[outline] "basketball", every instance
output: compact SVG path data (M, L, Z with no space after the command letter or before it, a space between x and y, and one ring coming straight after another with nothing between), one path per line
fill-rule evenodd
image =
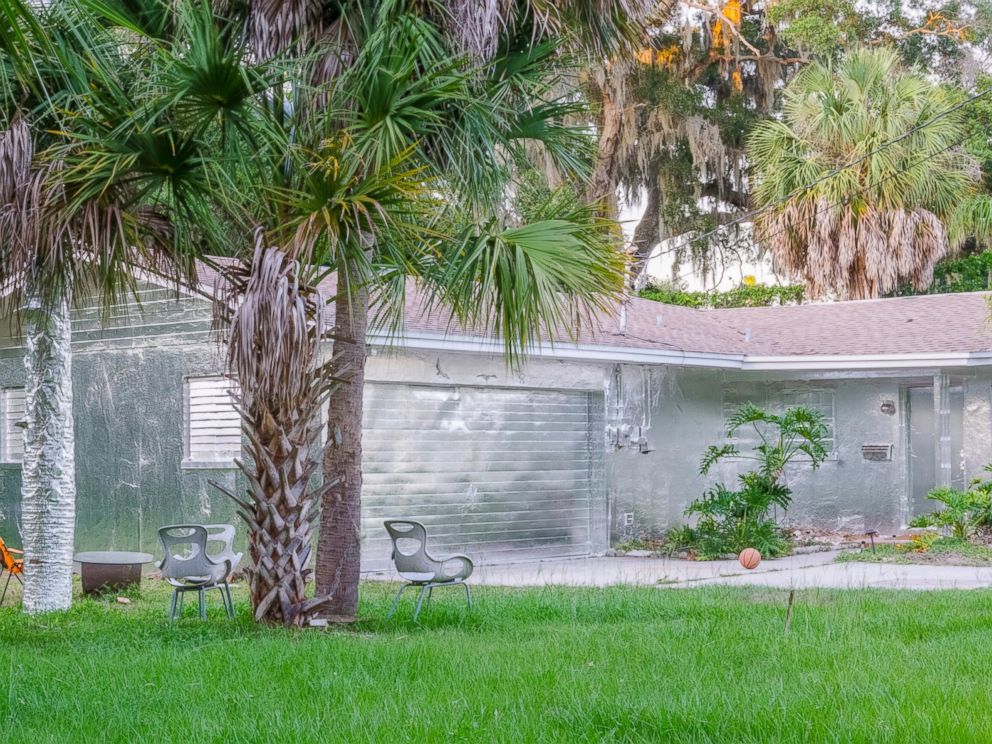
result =
M739 563L746 569L753 569L757 567L761 561L761 555L755 548L745 548L739 555Z

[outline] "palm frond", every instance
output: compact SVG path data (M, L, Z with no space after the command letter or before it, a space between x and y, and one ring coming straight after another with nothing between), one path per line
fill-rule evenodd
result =
M442 243L436 270L425 275L433 306L448 307L454 319L468 327L500 337L508 360L512 363L542 342L553 344L557 338L574 338L592 309L607 309L617 298L622 286L623 262L615 244L614 224L596 219L587 208L564 219L547 219L520 227L503 229L493 222L467 227L456 241Z
M901 67L893 50L853 49L837 65L813 64L801 70L783 93L783 119L762 121L750 136L748 151L756 178L755 201L761 211L755 221L756 236L781 272L803 280L812 298L831 292L845 298L876 297L907 282L921 289L930 283L934 264L951 250L968 229L979 235L992 230L992 213L976 202L978 170L960 146L966 132L966 111L950 110L957 94ZM858 167L846 167L856 159Z

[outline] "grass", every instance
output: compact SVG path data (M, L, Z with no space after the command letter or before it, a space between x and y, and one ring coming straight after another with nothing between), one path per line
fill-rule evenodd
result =
M878 544L874 553L869 548L858 552L843 552L837 556L837 562L857 562L940 565L992 566L992 548L956 538L942 537L928 545L898 544Z
M476 589L477 607L469 614L456 591L437 596L418 627L410 621L410 602L392 622L384 619L394 584L363 584L361 622L346 630L288 632L251 623L241 586L237 620L226 622L215 596L206 623L188 616L172 626L165 620L166 586L147 581L129 605L110 600L81 600L67 613L29 619L13 607L0 608L0 730L10 742L340 742L363 741L562 742L975 742L992 740L992 689L988 684L988 651L992 628L992 591L914 593L891 591L813 591L797 593L790 633L784 636L785 592L713 586L688 590L645 588L575 589Z

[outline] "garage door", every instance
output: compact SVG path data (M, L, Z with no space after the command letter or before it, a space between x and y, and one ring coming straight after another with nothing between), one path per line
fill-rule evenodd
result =
M466 552L480 562L490 563L588 554L591 549L595 505L604 502L594 496L601 488L593 453L596 396L588 393L494 388L367 384L365 405L363 518L364 566L372 571L389 566L390 544L381 522L388 518L413 518L427 525L433 552Z

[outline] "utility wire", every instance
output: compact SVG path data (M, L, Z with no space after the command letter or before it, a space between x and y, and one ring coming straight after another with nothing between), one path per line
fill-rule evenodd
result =
M686 240L686 242L701 241L715 235L726 228L746 222L753 222L757 216L785 202L825 181L835 177L844 171L860 164L872 156L897 143L904 140L948 115L969 105L992 92L991 86L938 113L926 121L887 141L852 161L836 168L804 185L797 187L787 194L760 208L749 212L726 223L721 224L701 235ZM644 263L678 249L677 247L666 249L659 253L652 252L644 259ZM953 146L960 145L963 139ZM904 171L897 171L894 175Z

